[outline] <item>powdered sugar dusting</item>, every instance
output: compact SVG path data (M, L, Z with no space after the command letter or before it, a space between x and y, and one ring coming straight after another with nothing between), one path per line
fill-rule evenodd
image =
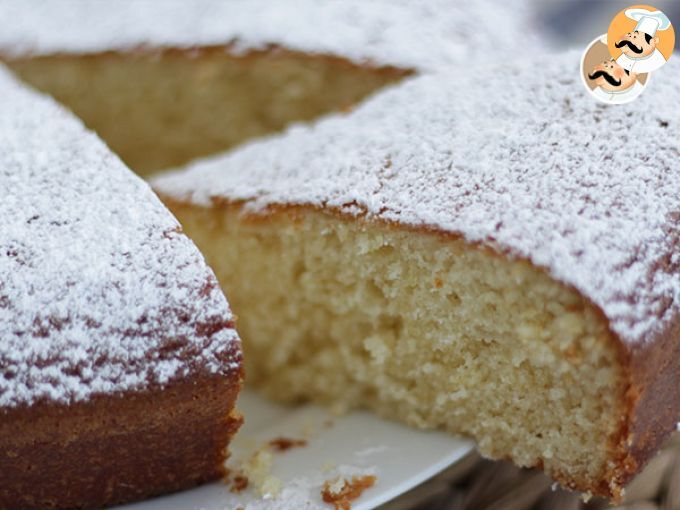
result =
M502 47L521 46L515 36L527 21L528 1L504 3L493 0L477 0L473 2L456 2L452 0L342 0L296 0L293 7L290 0L120 0L113 2L82 0L33 0L29 2L0 0L0 19L11 20L0 32L0 47L5 54L18 55L25 53L92 52L135 48L141 45L183 47L232 43L237 52L276 44L298 51L336 54L358 62L372 60L383 64L421 69L435 69L446 63L460 63L480 42L497 52ZM521 45L531 46L532 31L522 35ZM519 23L507 23L510 18Z
M154 185L162 193L208 206L214 198L246 202L245 209L256 212L275 204L306 204L399 223L459 233L471 241L480 241L543 266L556 278L579 289L605 312L614 331L629 343L642 342L678 314L680 306L680 108L680 63L672 60L640 99L625 106L606 107L592 100L577 79L579 55L572 53L497 66L481 65L464 73L447 71L413 79L376 96L348 115L333 115L312 126L293 126L284 134L251 143L235 152L194 163L185 171L156 178Z
M238 368L240 352L227 303L196 247L180 232L177 223L144 182L132 174L95 136L84 129L81 123L47 98L31 93L0 67L0 219L0 406L26 405L44 399L66 403L86 399L92 395L147 387L200 371L225 372Z

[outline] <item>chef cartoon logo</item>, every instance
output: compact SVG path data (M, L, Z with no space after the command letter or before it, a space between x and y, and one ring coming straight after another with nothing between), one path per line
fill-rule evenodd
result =
M581 74L583 82L590 93L599 101L609 104L624 104L635 100L644 90L650 80L650 73L639 73L623 68L610 53L608 46L608 35L603 35L592 42L584 54L581 63Z
M661 68L671 56L675 43L675 36L672 24L663 12L649 5L635 5L619 12L611 22L608 32L592 41L584 53L581 62L581 77L586 88L597 100L609 104L624 104L635 100L646 88L650 82L651 74Z
M675 34L669 18L661 11L648 5L641 5L625 9L618 14L612 21L607 34L610 53L616 58L617 63L625 69L638 74L654 72L662 67L671 56L675 42Z

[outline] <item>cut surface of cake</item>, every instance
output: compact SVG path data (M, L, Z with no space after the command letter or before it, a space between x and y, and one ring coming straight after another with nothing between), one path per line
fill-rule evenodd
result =
M234 329L234 318L211 270L174 218L149 188L76 119L52 100L32 92L0 66L0 340L0 508L94 508L190 487L223 475L227 443L242 421L233 408L242 380L240 341Z
M669 62L666 74L641 99L624 107L607 108L589 99L575 76L564 72L578 63L578 55L569 54L528 63L471 68L465 78L454 72L414 78L367 101L351 114L333 116L308 127L294 126L284 134L251 143L230 154L206 159L152 182L206 256L239 314L250 382L272 398L287 401L310 400L368 408L417 426L441 428L475 438L483 454L542 468L567 487L615 498L676 426L680 413L675 389L680 382L680 257L680 188L678 108L680 67Z

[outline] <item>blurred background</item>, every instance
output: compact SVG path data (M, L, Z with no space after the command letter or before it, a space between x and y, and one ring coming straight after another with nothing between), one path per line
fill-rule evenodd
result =
M540 25L545 28L550 40L551 44L562 49L573 48L585 49L586 45L599 36L606 33L610 22L616 13L625 8L638 3L630 0L534 0L536 6L537 20ZM649 4L663 11L676 27L680 26L680 0L657 0Z

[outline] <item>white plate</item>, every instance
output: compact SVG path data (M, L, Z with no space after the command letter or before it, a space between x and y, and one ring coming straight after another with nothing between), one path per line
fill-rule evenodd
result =
M463 457L473 449L473 443L443 433L420 431L378 418L368 412L354 412L340 416L333 416L327 410L314 406L289 408L273 404L246 390L240 398L238 406L247 420L231 446L232 456L227 466L235 470L260 447L273 439L282 437L307 440L307 445L271 455L275 458L270 474L283 481L283 489L274 498L264 498L251 487L239 494L233 494L225 483L215 483L180 493L122 507L119 510L229 510L242 506L248 509L332 509L331 505L322 502L320 494L323 483L338 476L349 477L355 474L376 474L377 483L352 504L353 510L369 510L394 498L426 480Z

